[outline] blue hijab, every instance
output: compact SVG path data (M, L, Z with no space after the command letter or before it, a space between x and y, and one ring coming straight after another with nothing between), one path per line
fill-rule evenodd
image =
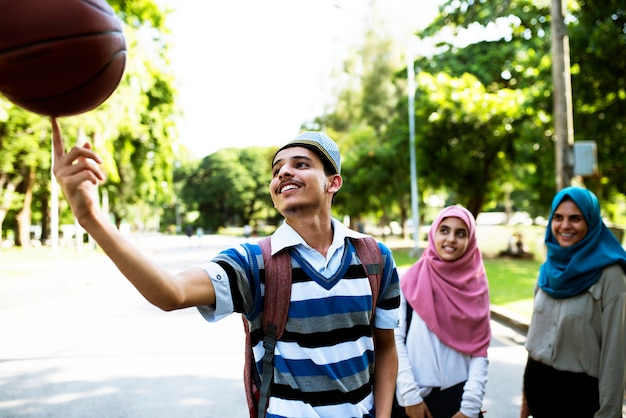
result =
M550 217L545 237L545 243L547 247L547 260L540 268L538 284L544 291L554 298L561 299L577 295L584 292L599 280L604 267L619 263L626 272L626 252L613 234L602 221L599 203L595 195L586 189L578 187L567 187L558 192L553 199ZM552 233L552 218L556 209L567 195L574 202L581 212L588 226L588 231L583 239L570 247L561 247Z

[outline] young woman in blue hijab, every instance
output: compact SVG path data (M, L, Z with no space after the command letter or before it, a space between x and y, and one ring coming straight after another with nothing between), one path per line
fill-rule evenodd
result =
M603 222L598 201L593 193L583 188L567 186L553 198L551 213L545 236L547 259L540 269L534 300L534 308L526 344L528 359L525 371L521 417L548 418L562 417L591 418L621 418L626 378L626 251Z

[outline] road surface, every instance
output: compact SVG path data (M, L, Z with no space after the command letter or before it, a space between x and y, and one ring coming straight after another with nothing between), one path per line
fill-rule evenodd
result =
M174 417L247 417L247 411L242 382L244 336L240 316L234 315L216 324L207 324L194 308L169 313L163 312L146 302L105 257L87 251L77 261L53 260L39 263L36 259L13 263L0 257L0 417L94 417L98 416L143 418ZM525 356L522 335L493 321L494 338L489 351L490 360L489 379L484 407L488 418L518 418L521 395L521 379ZM132 238L148 255L168 269L176 271L209 259L222 248L240 242L243 238L168 236L155 235Z

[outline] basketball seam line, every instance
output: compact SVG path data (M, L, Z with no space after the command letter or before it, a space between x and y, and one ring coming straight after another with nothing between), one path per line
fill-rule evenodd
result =
M94 32L90 33L80 34L69 36L59 37L51 39L47 39L44 41L35 41L31 43L17 46L9 48L4 50L0 50L0 55L11 53L27 47L39 46L65 40L69 40L79 38L91 37L110 34L118 34L122 35L123 43L125 47L125 42L123 37L123 33L120 29L119 31L110 31Z

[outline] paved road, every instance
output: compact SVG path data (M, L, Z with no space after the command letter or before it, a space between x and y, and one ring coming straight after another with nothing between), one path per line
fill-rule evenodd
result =
M32 261L13 263L0 257L0 417L130 417L134 418L175 417L246 417L247 412L242 383L243 339L241 319L236 315L209 326L194 309L165 313L146 302L121 276L109 260L86 250L79 260L69 263L61 258L43 263ZM493 321L494 337L489 353L491 361L485 408L491 418L517 418L520 399L521 375L524 361L523 336ZM136 243L163 266L174 271L210 258L220 249L242 239L207 236L201 238L146 236L135 239Z

